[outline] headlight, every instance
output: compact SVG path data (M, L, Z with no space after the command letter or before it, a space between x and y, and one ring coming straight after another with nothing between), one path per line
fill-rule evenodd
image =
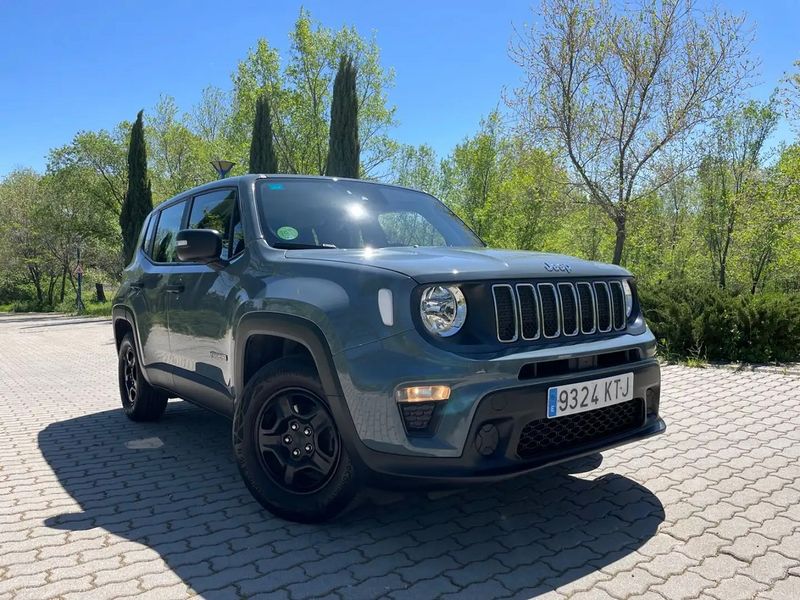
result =
M624 292L626 313L626 317L630 317L632 312L633 306L633 295L631 287L629 282L627 279L622 281L623 290Z
M460 289L456 286L448 286L436 285L425 289L421 298L420 313L423 324L429 332L442 337L450 337L459 331L465 322L467 311L466 300Z

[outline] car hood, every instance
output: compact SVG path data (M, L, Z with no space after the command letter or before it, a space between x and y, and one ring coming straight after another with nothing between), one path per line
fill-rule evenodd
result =
M339 249L288 250L285 254L287 258L363 265L391 270L411 277L420 283L465 281L492 279L507 279L624 276L629 275L628 271L618 266L579 259L574 257L557 254L523 251L500 250L483 248L410 248L358 249L349 250Z

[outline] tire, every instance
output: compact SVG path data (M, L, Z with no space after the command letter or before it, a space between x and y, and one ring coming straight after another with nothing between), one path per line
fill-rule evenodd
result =
M120 394L124 413L130 419L137 422L158 420L164 413L169 397L163 392L153 387L145 380L139 361L132 335L128 333L124 337L120 345L118 360L118 373Z
M320 522L334 517L346 508L358 490L359 484L357 475L330 410L329 405L314 367L298 358L281 358L263 367L248 382L236 407L233 424L233 445L235 457L243 480L252 494L268 511L286 520L307 523Z

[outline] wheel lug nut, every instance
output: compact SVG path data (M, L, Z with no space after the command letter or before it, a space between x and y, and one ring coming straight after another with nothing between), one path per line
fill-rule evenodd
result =
M307 453L311 453L313 450L313 446L310 444L306 444L305 446L305 450Z
M295 448L292 452L292 456L297 457L301 456L300 455L300 450Z
M308 427L306 427L303 432L305 436L310 436L312 432L312 430Z
M297 423L292 423L291 426L290 426L293 431L297 431L299 427Z
M284 443L286 444L290 444L292 441L292 437L288 435L286 435L283 439Z

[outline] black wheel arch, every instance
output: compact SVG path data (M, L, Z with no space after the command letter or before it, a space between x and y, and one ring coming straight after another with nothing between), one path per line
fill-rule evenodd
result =
M248 341L255 335L266 335L288 339L305 347L313 361L326 395L337 399L343 396L330 349L324 334L316 324L305 318L284 314L258 311L245 314L239 321L235 330L234 357L234 388L238 398L245 386L245 358Z
M313 361L343 443L347 449L354 464L363 473L367 467L364 458L366 447L361 443L343 393L330 348L324 334L316 324L305 318L284 314L259 311L245 314L240 320L236 329L234 349L234 379L236 402L234 413L244 387L244 359L248 339L254 335L267 335L283 337L303 345L308 351Z
M132 310L128 307L124 305L115 305L112 309L112 322L116 349L118 353L124 335L129 332L132 333L134 340L134 346L137 356L142 374L147 382L152 385L143 358L138 329L136 325L136 320Z

